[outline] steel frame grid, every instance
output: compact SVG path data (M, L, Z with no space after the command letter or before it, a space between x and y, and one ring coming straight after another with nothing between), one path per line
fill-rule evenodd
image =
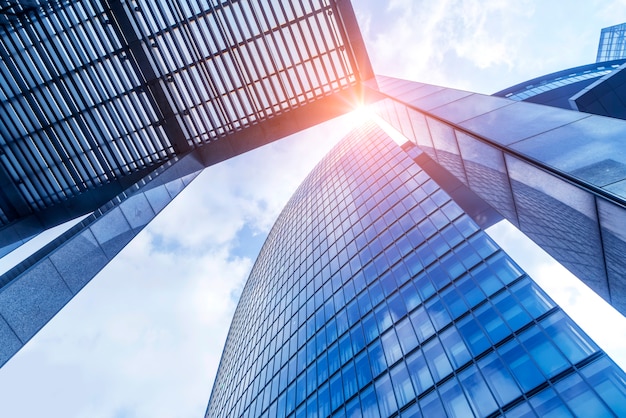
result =
M361 77L341 12L348 0L301 0L294 2L240 0L184 2L165 0L156 3L143 0L24 1L14 0L25 6L21 14L13 14L0 22L0 114L0 185L5 192L0 195L0 226L30 214L37 213L137 172L156 167L173 156L206 145L347 89L355 89Z
M3 154L2 161L23 198L34 209L41 209L71 196L142 168L166 157L162 144L165 135L144 134L146 118L138 123L130 117L141 118L142 114L131 111L136 108L149 108L148 103L139 98L129 99L137 83L130 83L129 77L116 77L111 74L128 74L121 62L124 58L119 42L111 43L103 25L98 26L103 10L85 7L84 3L73 3L45 12L20 15L20 24L5 28L0 39L0 56L2 60L2 100L0 104Z
M312 1L293 3L286 6L280 2L269 1L261 7L256 2L226 1L212 6L208 9L189 16L180 4L155 4L147 2L138 6L132 22L141 40L153 47L146 52L152 64L167 82L163 88L175 104L175 112L191 143L196 145L214 140L227 134L304 104L355 83L356 79L342 50L346 50L328 16L333 7L322 3L315 9ZM181 55L171 53L182 49L188 50L187 62L179 60ZM152 16L172 16L172 22L156 22ZM322 37L325 49L316 43ZM336 59L327 58L336 53ZM304 48L296 47L299 41ZM210 50L202 45L211 45Z

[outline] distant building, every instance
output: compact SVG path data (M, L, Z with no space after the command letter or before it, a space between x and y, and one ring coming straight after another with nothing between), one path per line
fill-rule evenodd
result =
M626 58L626 23L620 24L605 28L602 29L601 32L596 61L596 63Z

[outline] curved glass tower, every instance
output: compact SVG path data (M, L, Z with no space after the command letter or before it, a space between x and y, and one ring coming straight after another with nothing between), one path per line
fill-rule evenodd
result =
M206 415L210 417L378 417L499 416L626 416L626 386L624 374L537 286L414 161L426 158L414 145L398 146L374 124L367 124L353 132L324 159L298 189L275 224L250 275L234 317Z

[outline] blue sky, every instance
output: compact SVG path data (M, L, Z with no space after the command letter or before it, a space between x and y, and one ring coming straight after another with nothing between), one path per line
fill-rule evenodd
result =
M355 116L344 117L206 170L42 331L0 371L0 417L200 417L204 413L234 306L263 239L288 198L316 162L349 130ZM498 0L476 1L357 0L353 1L376 73L490 94L507 86L553 71L594 62L600 28L626 21L626 1L554 1ZM562 274L543 262L532 258L539 273L554 277ZM578 291L569 286L555 290L568 300L579 298ZM626 327L614 332L618 340L626 341ZM526 254L528 244L515 241L514 247Z

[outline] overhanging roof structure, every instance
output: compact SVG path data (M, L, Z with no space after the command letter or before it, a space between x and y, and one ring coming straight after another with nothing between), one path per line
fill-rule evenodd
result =
M348 110L346 103L358 95L359 82L372 74L349 0L327 0L299 2L229 0L225 1L164 2L113 0L92 0L88 1L10 0L0 8L0 236L29 235L83 213L89 213L168 160L199 149L208 165L271 141L319 120L313 116L322 112L325 119ZM27 219L27 225L2 235L2 229Z

